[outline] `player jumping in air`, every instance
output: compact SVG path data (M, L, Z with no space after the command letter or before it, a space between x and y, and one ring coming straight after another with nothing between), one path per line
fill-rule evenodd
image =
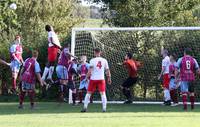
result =
M195 98L194 89L195 73L196 71L199 75L200 73L200 71L199 66L196 60L196 59L191 56L191 49L187 48L186 48L184 52L184 56L178 59L176 66L176 69L175 74L176 80L178 80L179 68L180 70L180 80L181 84L180 84L182 96L183 106L184 106L184 110L187 110L187 98L188 94L190 96L191 108L192 109L194 109L194 104Z
M169 70L170 82L169 86L170 94L171 99L173 103L171 106L177 106L178 104L178 92L177 94L178 90L177 92L177 86L175 80L175 70L176 62L175 55L173 54L171 55L170 56L170 63Z
M41 79L40 70L40 66L38 62L37 61L38 53L37 51L33 51L32 54L32 58L30 58L26 59L22 69L21 72L20 77L21 81L21 85L19 97L19 109L21 109L23 108L23 104L24 98L27 92L30 99L30 103L31 107L32 110L34 108L34 104L35 90L36 76L38 80L39 81L41 86L43 86L43 81Z
M100 91L101 96L103 111L104 112L106 112L107 100L106 94L105 92L106 88L106 84L104 74L106 70L106 72L107 80L108 84L111 84L111 76L107 60L101 57L101 50L98 48L96 48L94 52L96 57L90 60L90 69L88 71L87 78L91 77L90 78L90 79L86 96L85 95L84 106L81 112L86 112L87 110L88 104L90 100L91 95L98 87L99 93Z
M23 62L22 53L23 53L21 41L21 38L18 34L15 38L14 42L13 43L10 48L10 49L11 65L10 65L12 73L12 90L11 88L12 93L14 93L15 95L16 91L16 82L20 68L24 61Z
M65 46L60 55L58 60L58 64L56 68L56 71L59 82L59 86L60 98L60 102L63 102L64 96L65 91L66 93L66 88L68 81L68 70L69 62L71 58L69 54L69 48L66 46Z
M141 63L132 59L132 57L133 57L131 53L127 53L125 57L125 59L123 63L123 64L128 71L129 76L124 82L121 87L122 87L122 91L127 100L127 101L124 102L124 104L131 104L132 102L131 86L132 87L137 82L138 78L137 71L138 73L138 68L141 67Z
M168 55L168 51L166 50L162 50L161 54L163 58L162 63L162 69L160 75L158 77L159 81L160 80L162 76L163 82L162 86L163 84L164 94L164 103L162 104L167 105L171 105L171 100L169 88L170 79L169 75L169 71L170 59Z
M78 68L78 72L80 73L80 81L79 92L78 90L79 94L79 98L80 102L78 103L82 103L83 93L83 91L87 90L89 81L86 76L90 67L89 63L85 62L87 61L87 57L83 55L82 57L81 55L81 63ZM90 97L90 101L92 104L92 97Z
M61 48L59 40L58 41L58 37L57 35L54 31L52 26L48 25L46 25L45 28L48 33L48 62L45 68L42 76L42 80L44 81L46 80L46 76L47 78L47 79L53 83L54 81L53 82L52 77L54 70L55 63L57 59L57 55L59 51L60 47ZM47 76L48 75L48 78Z

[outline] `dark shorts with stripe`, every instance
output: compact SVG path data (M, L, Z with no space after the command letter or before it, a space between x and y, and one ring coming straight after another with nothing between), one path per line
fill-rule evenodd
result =
M72 90L76 89L74 81L68 81L67 88Z
M134 77L128 77L124 82L122 85L122 87L130 88L131 87L136 84L136 83L138 79L138 77L132 78Z

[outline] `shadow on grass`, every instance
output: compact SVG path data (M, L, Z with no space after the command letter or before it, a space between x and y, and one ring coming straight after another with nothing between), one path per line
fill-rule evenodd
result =
M36 104L36 108L33 110L30 109L30 107L29 103L25 103L24 107L26 108L22 109L18 109L18 103L0 103L0 115L9 115L28 114L50 114L69 113L80 113L80 111L83 106L84 105L73 106L66 103L61 104L61 105L55 102L37 102ZM107 114L108 113L148 113L150 114L146 116L149 117L153 115L153 114L150 113L177 113L186 112L184 111L182 109L182 105L175 107L164 106L158 105L149 105L133 104L129 105L117 104L108 104ZM101 104L89 104L88 113L101 113ZM191 111L189 105L188 106L188 110L187 112L193 112L200 113L200 105L196 106L195 110L193 110ZM154 117L162 117L157 115L157 116ZM181 114L180 117L183 117ZM137 116L137 117L141 117L140 116ZM144 117L145 116L141 116L142 117Z

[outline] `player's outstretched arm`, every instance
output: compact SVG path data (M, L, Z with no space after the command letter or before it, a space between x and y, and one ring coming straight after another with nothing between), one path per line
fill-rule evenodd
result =
M1 59L0 60L0 64L4 64L5 65L10 66L10 63L8 63L5 61Z
M136 61L136 66L139 68L144 66L144 63L140 61Z
M161 72L158 77L158 80L160 80L166 68L167 67L163 66Z
M76 59L78 59L78 57L74 55L73 55L70 53L67 54Z
M22 80L22 76L25 71L24 66L23 66L20 72L20 80Z
M36 73L37 78L41 86L43 86L44 82L41 78L41 74L40 73Z
M177 67L175 70L175 83L178 84L179 78L179 71Z
M107 79L108 84L111 84L112 83L111 78L111 74L109 69L106 69L106 73Z
M92 69L93 71L93 66L90 66L90 67L86 76L87 80L88 79L91 77Z

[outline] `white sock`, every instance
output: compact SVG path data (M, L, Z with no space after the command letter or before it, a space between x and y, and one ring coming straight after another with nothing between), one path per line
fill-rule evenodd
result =
M89 94L87 93L84 100L84 109L87 109L89 101L90 101L91 94Z
M164 100L166 101L171 100L170 93L168 89L165 89L164 92Z
M54 70L54 66L50 66L49 70L48 79L52 79L52 77Z
M167 101L167 90L165 88L164 93L164 100Z
M170 92L167 88L167 99L170 100L171 100Z
M45 80L47 75L49 72L49 68L45 67L42 77L42 80Z
M106 110L107 104L107 98L105 93L100 95L102 96L101 97L103 110Z

